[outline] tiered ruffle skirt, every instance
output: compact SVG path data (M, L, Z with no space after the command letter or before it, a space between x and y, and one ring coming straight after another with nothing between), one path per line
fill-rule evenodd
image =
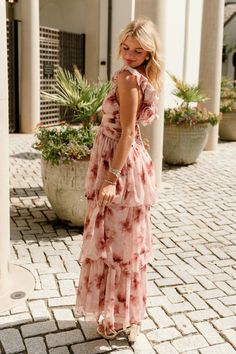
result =
M143 147L136 143L132 147L127 160L117 184L117 195L115 201L104 207L99 207L97 203L98 194L105 172L109 169L116 141L101 131L97 135L93 151L91 156L86 185L87 209L84 227L83 243L79 261L81 265L81 270L77 293L76 306L75 310L78 315L83 315L86 319L98 321L101 315L109 329L114 329L114 323L122 323L124 328L132 324L139 324L144 317L146 302L146 266L152 256L152 239L150 215L150 206L156 198L155 193L154 177L151 159Z

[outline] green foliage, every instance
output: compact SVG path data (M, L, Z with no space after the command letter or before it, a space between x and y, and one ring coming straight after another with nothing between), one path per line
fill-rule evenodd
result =
M67 123L54 128L39 126L35 133L36 141L33 147L42 152L42 156L45 160L50 161L54 164L59 164L60 161L67 162L75 160L79 160L89 157L94 141L96 133L96 126L100 124L100 116L101 106L104 99L111 87L111 82L100 83L94 83L90 84L80 73L78 69L74 66L74 74L71 74L68 70L58 67L56 79L56 85L53 86L55 93L42 92L43 98L54 102L64 108L64 114L70 119L66 118ZM72 126L72 123L77 124Z
M165 124L185 125L192 126L199 124L208 123L212 125L216 125L219 120L219 115L215 114L211 112L205 112L197 108L190 108L180 107L176 107L174 108L170 108L165 110Z
M223 75L221 82L221 92L220 111L223 113L232 112L236 111L236 80L232 80L224 76Z
M64 114L66 115L70 114L69 122L81 123L85 126L89 126L92 117L96 119L101 108L102 103L106 95L111 88L111 82L100 83L89 83L81 74L78 69L74 65L74 74L71 74L68 70L58 67L56 79L56 85L51 86L55 92L55 93L42 92L42 97L47 100L54 102L65 108Z
M173 92L173 96L174 95L182 100L182 106L184 106L188 107L190 103L197 102L203 102L209 99L206 96L201 93L201 90L199 85L190 85L185 83L184 81L177 79L175 75L169 73L169 75L175 84L176 88Z
M96 127L91 125L89 127L81 126L74 127L67 124L60 127L48 129L50 128L39 127L35 133L36 141L33 147L38 150L42 152L42 156L45 160L50 161L54 164L59 164L60 161L67 162L75 160L79 160L88 157L90 154L91 150L94 140L96 132Z
M173 95L181 99L182 101L177 107L173 108L169 108L165 110L164 119L165 117L165 124L185 125L192 126L199 124L208 123L214 126L219 121L220 115L211 112L207 112L206 109L202 109L198 106L194 107L191 105L194 103L200 103L204 102L209 99L209 98L202 94L201 91L200 85L190 85L181 80L176 78L173 74L168 73L175 85L175 90L173 91Z

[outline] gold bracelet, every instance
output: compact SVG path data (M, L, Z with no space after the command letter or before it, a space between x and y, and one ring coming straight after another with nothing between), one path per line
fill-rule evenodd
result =
M121 173L121 171L117 169L115 169L111 167L110 167L109 171L113 174L114 174L118 179Z
M104 178L104 182L106 182L113 185L116 185L116 182L113 182L109 180L105 179Z

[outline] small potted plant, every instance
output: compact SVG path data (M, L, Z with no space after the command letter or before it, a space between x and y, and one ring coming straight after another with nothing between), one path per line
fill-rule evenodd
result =
M33 147L42 152L42 161L41 166L44 189L48 199L58 217L69 224L77 226L82 226L84 221L86 206L86 201L84 188L86 175L91 151L96 133L96 129L100 123L100 109L105 96L111 88L111 82L99 83L88 83L75 66L73 74L59 67L57 73L55 86L53 86L54 93L42 92L43 98L54 102L60 105L63 109L66 120L62 122L56 127L49 127L41 126L37 127L35 134L36 140Z
M173 93L176 97L180 98L182 102L174 108L169 108L165 110L164 117L165 122L164 127L164 141L163 152L164 162L175 165L188 165L194 163L205 146L208 133L208 128L209 124L214 125L219 121L220 115L209 112L205 109L201 108L200 104L208 99L205 95L202 94L199 85L189 85L178 79L174 75L169 74L175 84L176 88Z
M221 83L221 93L220 110L223 114L223 118L219 126L219 135L221 140L236 141L236 80L232 80L226 77L223 77Z

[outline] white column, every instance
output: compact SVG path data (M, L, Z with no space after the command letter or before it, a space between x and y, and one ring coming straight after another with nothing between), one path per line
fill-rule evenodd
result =
M1 198L0 207L0 285L0 312L6 311L18 304L18 300L25 299L34 288L35 281L31 273L27 270L19 266L12 265L9 263L10 255L10 230L9 199L9 150L8 127L8 98L7 55L6 19L6 14L5 1L0 1L0 75L1 79L0 94L0 146L1 156L0 179L0 194Z
M163 68L162 77L163 85L160 94L158 104L158 109L159 119L153 122L153 124L146 128L142 129L142 130L147 137L150 143L150 154L152 159L154 163L156 176L156 183L159 190L161 186L162 167L163 153L163 144L164 122L164 102L165 80L165 67ZM158 0L156 4L156 8L153 8L153 14L155 14L155 22L153 17L152 17L155 24L156 24L162 47L162 53L164 62L165 64L165 44L166 38L165 39L166 14L166 3L162 0Z
M183 73L182 77L183 81L187 82L187 76L188 60L189 42L189 21L190 17L189 10L190 5L189 1L191 0L186 0L185 9L185 23L184 42L184 46L183 65Z
M199 77L199 81L206 96L211 98L203 104L210 112L219 113L220 103L220 89L221 81L222 59L223 30L224 22L224 0L213 0L215 1L204 0L202 26L201 49L201 53ZM207 143L205 149L208 150L213 150L216 148L218 140L218 125L209 128L209 134Z
M21 18L22 22L21 29L22 36L21 41L22 45L21 50L21 96L21 111L20 128L21 132L28 133L33 131L37 123L40 123L40 45L39 22L39 0L21 0Z
M9 212L9 165L8 161L9 157L8 132L8 88L7 65L7 51L6 28L6 16L5 1L0 1L0 75L1 79L0 92L0 144L1 156L0 179L0 194L1 198L0 207L0 279L0 294L6 291L9 282L8 275L8 265L10 250Z
M112 3L112 47L111 70L111 74L113 74L116 70L120 68L121 64L117 57L118 49L118 39L120 31L132 20L134 19L135 11L135 0L113 0Z
M165 80L165 65L162 73L162 77L163 85L160 94L158 106L159 117L159 121L155 122L152 130L151 139L151 155L153 160L156 167L156 176L157 180L156 182L159 189L161 185L162 168L163 152L163 145L164 123L164 102ZM164 62L165 64L165 44L166 40L165 37L166 15L167 17L166 5L162 0L158 0L157 3L157 28L160 38L162 46L162 53Z

